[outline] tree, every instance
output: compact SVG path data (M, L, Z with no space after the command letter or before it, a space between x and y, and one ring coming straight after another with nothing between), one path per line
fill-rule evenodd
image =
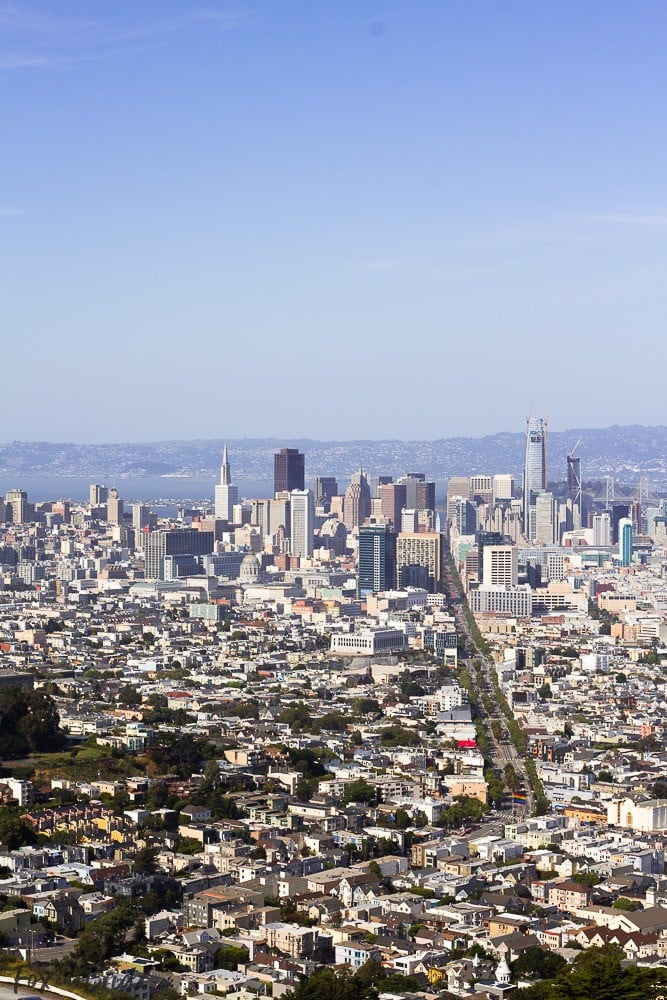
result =
M121 688L118 694L118 699L119 703L128 707L135 707L142 704L142 697L133 685L128 683Z
M156 847L150 846L146 846L136 851L134 859L134 871L139 873L154 874L158 871L157 860L158 851Z
M10 757L32 752L51 752L62 750L66 744L66 735L59 727L60 719L54 700L42 690L30 691L16 687L10 687L0 692L0 756Z
M541 979L552 979L567 966L567 962L561 956L540 947L529 947L511 965L512 974L514 978Z
M655 1000L664 993L664 985L667 981L667 973L661 969L647 969L636 967L622 968L623 952L615 946L606 945L600 948L591 948L581 952L575 959L571 968L556 978L551 996L556 1000L627 1000Z
M582 872L577 872L572 876L572 880L584 886L591 888L599 884L602 880L600 876L594 872L580 871Z
M613 907L620 910L629 911L635 911L643 909L642 903L638 900L625 897L619 897L614 901Z
M362 778L351 782L344 787L343 796L343 804L347 805L353 802L372 804L376 803L376 791L374 787Z
M247 962L249 957L249 951L243 946L232 944L223 944L216 952L214 962L214 967L231 971L236 971L239 965Z
M0 841L8 850L16 850L21 847L35 844L37 840L37 835L33 826L21 817L17 808L5 806L0 809Z

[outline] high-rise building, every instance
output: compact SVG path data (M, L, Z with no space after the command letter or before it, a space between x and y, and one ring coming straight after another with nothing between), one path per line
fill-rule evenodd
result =
M447 498L449 499L454 496L463 497L470 499L469 486L469 477L465 476L454 476L449 479L447 487Z
M487 546L501 546L503 543L503 536L500 532L479 530L476 534L476 541L478 557L478 579L480 583L482 582L486 583L484 576L484 553Z
M106 504L108 499L108 488L104 485L94 484L90 484L89 491L89 502L91 506L96 507Z
M371 593L377 593L392 588L396 581L396 535L387 524L363 524L359 529L359 541L357 595L363 597Z
M151 521L151 514L149 506L141 503L134 503L132 506L132 526L136 531L140 531L149 526Z
M274 495L284 491L303 490L305 482L305 456L296 448L284 448L274 454Z
M526 441L523 480L523 506L524 534L531 540L535 540L535 505L538 493L546 491L547 485L547 424L542 418L528 418L526 426Z
M21 524L29 522L32 518L34 514L34 506L28 502L26 491L19 489L11 489L6 492L5 499L5 504L11 513L11 519L14 524Z
M483 563L482 578L485 586L518 586L518 550L516 546L502 545L486 545L483 550Z
M626 567L630 566L632 559L633 537L633 526L630 518L623 518L618 522L618 531L619 558L622 566Z
M466 496L452 496L448 499L447 510L447 520L450 527L456 525L459 534L463 535L474 534L477 529L477 510L476 505L469 500Z
M401 511L400 530L403 533L414 533L418 531L419 527L419 512L415 509L406 507Z
M117 488L111 488L109 491L107 505L107 521L111 524L119 525L123 522L124 512L123 501L120 497L119 492Z
M406 489L403 484L395 483L389 483L379 485L379 491L381 506L382 517L397 530L400 526L401 522L401 511L406 507Z
M469 481L469 496L480 503L491 503L493 499L492 477L487 475L472 475Z
M332 477L316 477L314 484L314 501L316 506L323 507L325 511L329 511L330 507L331 499L338 494L338 484L336 478Z
M611 545L611 516L609 511L593 514L592 520L593 536L593 545L606 547Z
M546 545L553 544L559 541L559 530L558 503L551 492L542 492L537 495L535 502L535 525L534 540L540 544Z
M419 510L431 509L435 509L435 483L425 481L425 474L412 472L403 476L398 479L398 484L404 486L406 491L405 505L407 508Z
M620 521L625 518L630 518L630 505L625 503L614 504L611 510L611 543L616 545L619 541L619 531Z
M215 487L214 511L215 517L233 523L233 508L238 502L238 487L232 484L227 445L225 444L222 458L219 483Z
M417 483L415 489L415 501L416 509L420 511L435 511L435 483L431 481L423 481Z
M435 532L419 532L417 533L400 533L397 539L396 559L397 569L397 583L399 587L411 586L423 588L432 593L440 591L442 572L442 536Z
M572 527L576 529L580 528L582 523L582 489L581 466L581 459L570 452L567 456L567 469L568 495L571 506L572 516Z
M361 469L352 475L350 484L345 492L344 505L344 525L350 531L362 524L371 513L371 501L370 488L366 477Z
M513 498L514 490L514 476L510 474L498 474L493 477L492 483L493 499L495 503L502 501L509 501Z
M165 579L165 556L190 556L197 557L212 553L214 548L214 533L210 531L202 531L192 528L183 529L160 529L147 534L144 543L143 548L145 559L145 574L147 579Z
M312 490L293 490L290 494L290 550L292 555L309 558L313 555L314 525L314 506Z

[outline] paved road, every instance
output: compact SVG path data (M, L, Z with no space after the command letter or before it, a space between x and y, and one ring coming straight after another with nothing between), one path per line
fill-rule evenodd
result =
M509 763L513 766L520 778L527 797L525 813L529 814L533 811L534 797L524 760L511 742L505 719L500 707L494 702L493 711L489 713L485 710L483 697L494 699L494 688L492 674L495 668L490 658L484 655L478 647L470 629L466 615L467 603L459 588L450 557L447 553L444 570L445 589L450 607L455 617L458 633L464 637L467 657L463 657L469 667L469 672L476 695L480 720L483 724L487 733L493 763L501 772ZM499 741L494 735L491 724L496 719L502 730L502 737ZM478 664L480 668L480 678L473 664Z

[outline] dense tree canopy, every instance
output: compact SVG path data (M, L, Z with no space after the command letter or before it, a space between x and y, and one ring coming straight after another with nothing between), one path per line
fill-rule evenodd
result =
M413 991L419 988L419 984L414 978L391 972L378 962L371 960L355 972L347 968L337 971L329 967L317 969L311 976L303 979L291 990L285 994L285 1000L376 1000L380 992L394 992Z
M663 969L654 969L623 965L624 953L615 946L606 945L600 948L591 948L578 955L571 966L567 966L554 978L544 980L515 994L517 1000L657 1000L664 995L667 982L667 971Z
M0 757L14 757L33 752L49 752L62 750L66 743L66 734L59 728L60 719L54 700L43 691L31 691L17 687L10 687L0 692Z

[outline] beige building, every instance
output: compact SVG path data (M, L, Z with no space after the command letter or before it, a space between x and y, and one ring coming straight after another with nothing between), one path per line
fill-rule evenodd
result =
M431 593L441 590L442 568L442 536L437 532L403 532L398 535L396 559L397 567L397 586L402 587L412 586L422 588Z

